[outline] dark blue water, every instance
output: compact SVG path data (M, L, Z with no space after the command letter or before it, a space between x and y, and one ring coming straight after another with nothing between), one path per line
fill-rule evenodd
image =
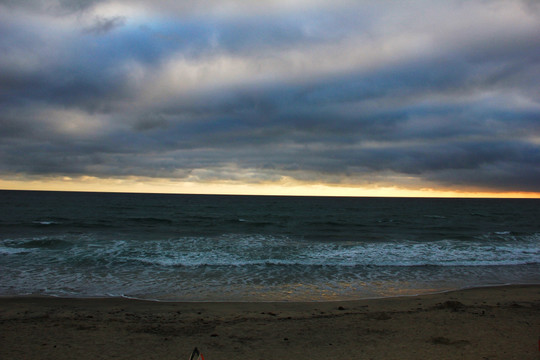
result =
M540 201L527 199L448 199L281 197L87 193L0 191L0 295L19 295L28 294L87 297L102 296L121 296L165 300L334 300L422 293L474 286L514 283L540 283Z

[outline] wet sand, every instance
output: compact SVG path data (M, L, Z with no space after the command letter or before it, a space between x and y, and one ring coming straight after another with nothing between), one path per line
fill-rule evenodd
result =
M187 359L193 348L198 346L206 360L241 359L504 359L540 359L539 343L540 329L540 285L481 288L419 296L343 302L267 303L167 303L122 299L75 299L30 297L0 298L0 359Z

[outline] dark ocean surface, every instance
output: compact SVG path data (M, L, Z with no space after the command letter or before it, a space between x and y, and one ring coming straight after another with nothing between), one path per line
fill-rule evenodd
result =
M121 296L169 301L313 301L340 300L415 294L468 287L516 283L540 283L540 200L522 199L446 199L225 196L0 191L0 295L41 295L75 297Z

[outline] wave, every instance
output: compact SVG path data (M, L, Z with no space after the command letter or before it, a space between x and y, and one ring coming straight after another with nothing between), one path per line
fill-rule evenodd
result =
M5 255L26 254L30 252L28 249L14 248L10 247L0 246L0 255Z
M447 217L446 216L438 215L424 215L425 218L436 219L447 219Z
M33 221L33 224L38 225L47 226L54 225L58 225L62 224L61 222L48 220L44 220L40 221Z
M19 220L7 222L8 221L0 221L0 226L9 228L10 227L28 229L26 230L45 229L45 228L59 230L68 228L70 229L78 227L78 228L91 229L109 229L113 227L116 227L120 224L115 224L113 220L101 219L94 220L90 219L79 220L73 219L40 219L38 220Z
M17 247L24 248L51 249L64 249L73 246L73 243L65 240L52 238L46 238L42 239L31 240L20 244Z
M412 241L341 241L337 242L319 241L309 241L282 236L231 234L216 236L196 236L146 241L131 239L99 239L92 236L71 234L61 237L49 236L30 238L4 240L0 242L2 254L31 254L55 261L62 261L72 264L83 262L89 264L130 264L137 266L185 267L216 266L248 267L253 266L294 266L298 267L329 266L352 268L357 267L387 267L438 266L442 267L459 266L498 266L540 264L540 234L521 236L508 232L499 232L486 234L473 240L440 240L428 242Z
M28 250L23 249L50 250L57 250L66 249L74 245L72 242L65 240L57 238L45 237L40 238L24 239L14 240L8 239L2 242L4 246L2 247L5 249L11 249L7 252L13 253L28 252Z
M38 227L47 227L59 225L63 225L64 221L59 220L55 219L41 219L39 220L22 220L10 221L0 220L0 225L8 227L12 226L17 227L31 227L29 228Z
M468 267L491 266L507 266L530 265L538 265L540 262L505 261L507 262L496 261L474 262L432 263L391 263L349 263L331 264L313 261L314 262L305 262L289 260L263 260L241 261L233 262L223 261L205 262L207 261L197 262L189 261L187 262L164 258L131 258L130 260L149 265L154 265L166 267L201 268L202 267L235 267L233 268L260 266L273 267L306 267L313 268L317 267L332 268L385 268L394 267L398 268L413 267Z
M260 299L270 294L302 294L307 291L310 299L315 299L329 289L343 295L350 291L354 296L378 288L385 292L395 288L439 288L468 285L520 282L538 282L540 263L540 235L528 236L498 235L496 240L477 239L473 241L448 240L429 242L397 241L373 242L316 242L282 236L228 234L219 236L182 237L158 240L106 239L96 236L48 237L4 240L0 241L0 264L3 270L4 281L0 284L0 294L52 294L62 296L98 296L115 293L159 298L173 296L183 299L191 294L205 296L212 292L215 300L229 299L227 294L238 293L237 299L244 299L250 294Z
M234 223L236 222L240 223L244 223L247 225L256 227L260 227L271 226L279 227L283 226L281 224L269 221L259 221L261 220L256 221L242 218L238 218L237 220L231 220L230 222Z
M474 241L445 240L430 242L397 241L379 242L359 242L351 241L347 243L309 242L281 237L232 235L215 238L194 238L174 239L149 243L140 248L132 247L128 242L122 245L128 247L117 249L118 260L131 261L143 264L170 267L227 266L328 266L351 267L374 266L495 266L540 264L540 245L537 236L521 238L510 237L511 241L501 242L498 238L491 242L481 239Z

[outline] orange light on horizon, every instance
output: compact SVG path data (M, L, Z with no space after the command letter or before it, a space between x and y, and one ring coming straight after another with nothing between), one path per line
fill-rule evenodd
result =
M206 194L229 195L273 195L296 196L331 196L354 197L435 197L458 198L540 198L540 193L534 192L508 191L504 192L468 190L441 189L421 187L413 189L396 186L379 185L365 186L313 183L306 183L290 180L282 182L257 183L259 184L219 181L221 182L192 182L132 177L117 179L113 178L105 179L95 177L86 176L78 178L63 177L28 180L0 180L0 189L7 190L77 191L88 192L158 193L173 194Z

